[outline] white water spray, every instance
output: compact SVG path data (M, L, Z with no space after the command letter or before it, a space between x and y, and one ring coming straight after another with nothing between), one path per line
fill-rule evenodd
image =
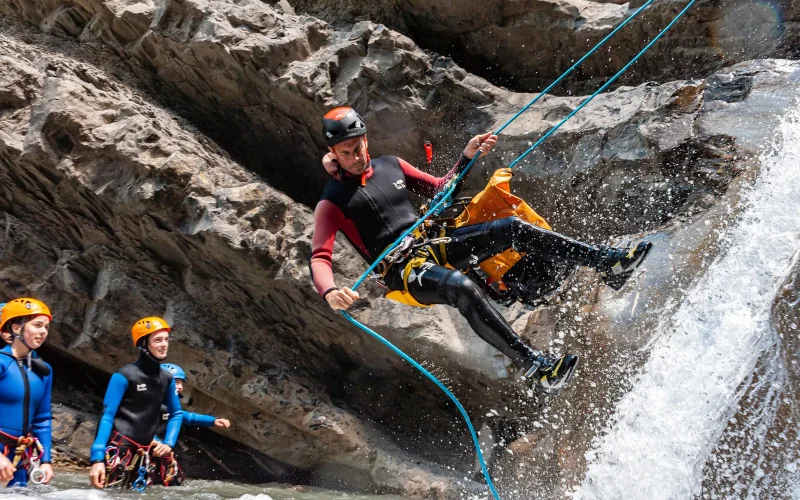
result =
M800 138L800 113L796 109L779 126L770 152L762 155L763 171L746 197L743 213L723 238L727 250L711 265L673 317L665 318L660 327L662 333L654 344L648 360L630 392L618 404L612 425L607 434L598 440L596 449L588 454L589 469L576 498L611 498L688 499L700 493L704 466L738 402L738 388L754 368L770 326L770 308L778 287L790 269L800 243Z

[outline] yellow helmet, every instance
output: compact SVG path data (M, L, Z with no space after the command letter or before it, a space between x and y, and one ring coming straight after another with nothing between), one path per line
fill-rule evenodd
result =
M8 302L2 308L2 313L0 316L0 331L4 328L7 321L16 318L35 315L45 315L52 321L52 315L47 305L37 299L29 298L18 298Z
M165 330L168 332L171 330L169 324L163 319L159 317L147 317L141 319L134 324L131 331L132 338L134 346L136 346L138 341L143 337L159 331Z

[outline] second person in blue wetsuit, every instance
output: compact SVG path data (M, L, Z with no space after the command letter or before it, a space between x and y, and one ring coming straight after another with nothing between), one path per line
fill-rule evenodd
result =
M52 318L48 307L37 299L21 298L11 301L3 307L0 316L0 330L8 343L0 351L0 448L5 452L0 455L0 484L6 483L10 486L25 486L29 479L47 484L53 477L51 462L51 405L52 369L47 363L33 356L33 352L43 344L47 337L50 322Z
M178 463L173 453L171 457L165 457L156 469L157 475L160 475L161 484L166 486L179 485L183 482L183 472ZM217 426L215 427L230 428L230 420L223 418L218 418L214 416L183 411L183 425L189 426L208 427ZM184 371L180 366L169 363L161 364L162 369L169 371L172 374L176 384L176 388L180 399L186 379L186 375ZM169 414L166 408L162 406L162 419L155 439L153 445L163 441L165 437Z
M106 465L113 466L105 463L107 447L112 446L123 456L129 453L136 453L148 448L160 422L162 404L166 406L169 417L164 441L150 448L149 453L157 457L169 455L176 442L182 421L182 414L175 383L171 373L161 369L160 363L167 357L170 327L165 320L157 317L147 317L137 322L132 329L133 344L139 349L139 357L136 362L127 365L112 375L104 400L104 409L99 423L96 437L91 449L91 462L90 479L93 487L102 488L107 484Z
M188 426L209 427L213 426L225 428L230 428L230 420L223 418L218 418L211 415L207 415L184 411L183 414L183 425ZM186 375L184 371L180 366L170 363L161 364L162 369L169 371L172 374L176 384L176 388L180 398L183 391L186 379ZM162 420L158 430L157 437L162 442L166 432L166 425L168 421L168 413L165 407L162 407Z

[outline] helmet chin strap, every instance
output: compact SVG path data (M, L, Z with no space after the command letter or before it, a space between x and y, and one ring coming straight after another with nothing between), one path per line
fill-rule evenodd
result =
M12 342L14 338L15 339L19 339L25 347L29 349L29 350L33 350L33 348L29 346L25 340L24 335L24 330L28 320L28 319L24 317L20 325L20 334L14 333L13 325L10 329L10 331L12 338Z
M138 346L138 349L152 359L158 362L158 358L146 347Z
M338 170L338 174L340 179L344 179L346 174L353 175L342 167L342 163L338 155L334 149L330 148L332 153L337 160ZM366 170L370 163L371 159L367 149L365 149L365 166L364 170L360 175L362 178L362 185L364 180L364 176L366 172Z
M28 371L31 371L32 359L33 348L29 346L25 340L24 335L24 330L28 320L27 318L23 318L20 327L20 333L18 334L14 332L14 326L12 325L9 329L12 338L12 342L18 339L28 350L26 357L28 367Z
M152 360L156 362L160 362L160 360L151 352L147 346L149 334L140 339L137 345L137 349L138 349L146 355Z

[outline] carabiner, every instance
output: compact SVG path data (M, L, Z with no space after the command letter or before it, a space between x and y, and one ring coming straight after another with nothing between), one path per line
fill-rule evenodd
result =
M145 491L147 484L146 476L147 474L147 469L145 466L141 466L138 471L139 477L133 482L132 488L141 493Z
M37 460L32 460L30 469L28 475L31 482L38 485L43 483L45 476L44 472L41 469L40 462Z

